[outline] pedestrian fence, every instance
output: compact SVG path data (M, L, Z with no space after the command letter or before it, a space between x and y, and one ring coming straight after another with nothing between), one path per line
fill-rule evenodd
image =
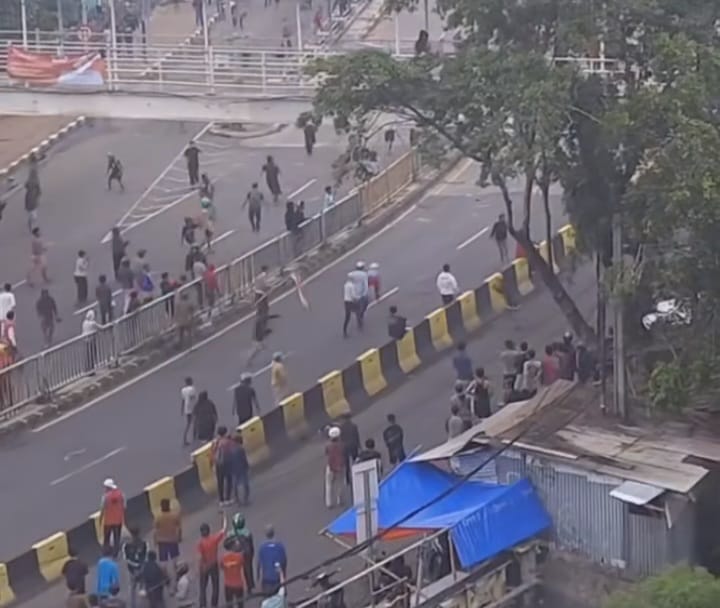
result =
M263 267L273 276L281 278L284 270L306 254L316 249L329 239L359 224L363 218L388 201L415 178L418 164L418 153L411 149L369 183L354 190L335 204L305 221L294 233L285 232L216 270L218 293L209 293L204 278L196 278L173 293L152 300L130 315L125 315L88 336L79 336L23 359L0 371L0 418L15 415L26 405L38 399L49 399L54 392L92 373L119 365L121 358L172 334L176 328L174 320L174 304L183 293L187 293L195 307L197 324L211 322L213 314L253 300L253 283Z
M312 95L322 80L322 76L310 77L306 69L316 59L355 51L360 49L334 50L318 47L295 49L266 46L235 46L190 44L181 46L166 44L141 45L119 41L113 47L109 40L70 41L60 45L53 40L33 42L29 50L61 56L91 52L101 53L106 59L107 78L103 88L113 91L156 94L179 93L199 95L207 94L232 96L265 95ZM605 75L616 72L623 73L621 63L611 59L565 57L553 59L559 65L573 65L583 72ZM381 48L400 60L407 60L415 55L405 46L395 49ZM3 44L0 36L0 70L6 72L8 41ZM92 87L81 89L92 91Z
M303 391L287 396L278 405L238 426L252 471L257 473L292 455L308 435L335 423L344 414L358 415L372 405L377 397L400 386L419 368L435 363L451 346L491 322L511 306L535 290L526 259L522 258L487 278L477 287L462 294L452 303L431 313L408 329L403 337L368 350L345 368L331 371ZM327 590L307 591L315 597L295 600L295 607L306 608L329 604L328 600L341 591L349 606L377 606L401 608L427 605L436 598L440 579L456 585L472 581L475 574L500 578L488 587L501 593L492 598L497 604L509 587L503 584L508 556L516 571L520 561L522 573L527 571L522 562L536 553L526 543L514 557L503 553L486 567L469 573L451 561L443 560L443 568L430 567L439 560L431 559L439 547L433 541L447 533L441 529L401 549L397 554L375 561L376 550L385 548L382 540L361 556L368 567ZM70 529L59 531L35 543L27 551L0 565L0 606L15 600L27 601L60 577L71 547L87 561L97 558L103 539L98 523L100 513L96 512ZM142 531L151 530L161 500L166 499L187 513L217 496L217 478L212 459L212 442L192 451L192 464L170 477L163 477L146 486L143 491L127 498L127 514ZM97 351L92 350L90 337L82 337L74 341L73 352L65 351L78 373L82 373L88 360L103 357L104 339L110 339L120 325L116 323L104 329L98 337ZM540 243L539 251L547 260L549 247L553 249L555 264L566 268L576 253L575 229L567 224L547 243ZM249 285L253 273L252 252L227 266ZM349 200L361 214L368 211L355 191L327 212L328 219ZM225 297L242 288L240 283L230 283L232 274L228 272L221 282ZM400 554L414 573L395 571L392 566ZM319 234L319 215L307 221L305 227L312 226L315 235ZM151 306L163 311L166 301L160 300L146 306L138 315ZM343 545L345 541L324 529L323 533ZM512 574L513 586L521 583L515 570ZM273 240L265 246L291 236L286 234ZM61 352L65 345L60 345L51 351ZM541 390L554 391L553 386ZM29 360L23 364L36 365Z

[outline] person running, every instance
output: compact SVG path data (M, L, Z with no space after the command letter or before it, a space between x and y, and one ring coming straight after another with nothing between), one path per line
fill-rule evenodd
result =
M79 250L77 256L73 276L76 287L76 305L81 306L87 303L88 295L88 283L89 261L86 252L83 250Z
M39 319L45 347L50 347L53 343L55 324L60 321L56 302L50 294L48 289L42 289L39 297L36 303L36 311Z
M34 287L33 276L38 272L45 283L51 282L48 275L47 262L47 246L43 239L39 227L32 228L31 255L31 266L27 274L26 280L30 287Z
M265 174L267 186L271 193L273 198L273 204L277 204L280 196L282 193L279 179L280 173L280 168L275 162L272 156L267 156L266 163L263 165L262 170Z
M251 226L251 230L257 234L260 230L262 208L264 201L264 194L259 190L259 186L257 183L253 183L251 189L248 193L245 201L242 207L248 206L248 215Z
M192 429L193 423L193 413L198 401L198 393L194 385L193 379L189 376L185 378L184 385L180 391L181 401L181 413L185 419L185 426L183 434L183 446L189 445L188 434Z
M237 416L238 426L243 424L259 413L259 405L257 395L252 383L252 375L246 372L241 375L241 382L235 387L234 391L233 414Z
M497 221L493 225L490 234L490 238L494 240L498 248L501 264L508 263L509 259L507 242L508 234L508 229L504 213L500 214Z
M194 140L191 140L183 153L186 160L187 169L190 186L193 187L199 183L199 158L200 152Z
M276 407L288 395L288 377L286 367L283 360L284 358L281 352L277 352L273 354L270 371L271 379L271 387Z
M123 179L123 166L120 160L111 153L108 153L107 158L107 186L109 191L112 190L112 184L116 181L120 187L121 191L125 190Z
M453 302L459 291L457 280L451 272L450 265L448 264L444 264L441 272L437 275L436 285L442 301L444 307Z

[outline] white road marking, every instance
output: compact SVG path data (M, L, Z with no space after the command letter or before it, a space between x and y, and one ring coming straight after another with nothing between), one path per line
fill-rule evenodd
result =
M463 249L472 243L483 235L489 231L490 227L487 226L458 245L456 249L459 251Z
M176 162L182 158L184 154L185 148L184 146L167 167L158 176L135 202L130 207L115 225L120 226L123 231L129 228L123 225L125 222L142 203L145 199L160 182L169 174ZM213 124L211 122L207 124L197 133L191 139L196 140L207 132ZM110 230L100 243L104 244L108 243L113 236ZM168 179L172 179L170 176Z
M220 242L224 240L236 232L236 230L235 229L231 229L220 235L219 236L212 239L212 244L213 246Z
M472 159L466 159L461 162L459 166L448 178L444 180L429 192L431 196L440 196L449 185L455 185L462 182L456 181L476 162Z
M89 462L69 473L50 482L50 486L55 486L87 470L105 461L126 450L126 446L123 446L111 451L101 457Z
M272 362L250 374L254 378L258 377L267 372L271 369ZM227 388L227 392L231 392L241 384L241 381L233 384ZM293 353L293 351L288 351L290 352L284 353L284 360L287 360Z
M287 199L292 199L296 197L305 190L316 182L317 182L317 178L313 178L307 182L302 186L292 193L288 195Z
M99 302L95 301L88 305L73 312L75 316L83 314L90 310L95 309ZM123 289L118 289L112 293L112 297L116 297L122 293Z
M164 178L165 180L170 181L175 183L179 183L188 184L188 187L190 187L188 183L188 178L186 177L177 177L166 175Z
M72 451L65 455L63 461L67 462L72 458L83 454L87 451L86 448L82 448L77 450Z
M81 413L145 379L155 373L177 362L196 350L214 342L223 336L246 322L255 318L255 313L251 313L232 323L210 336L202 340L189 350L183 351L175 355L109 391L75 409L32 429L31 433L39 433ZM363 242L348 251L311 275L304 282L304 287L347 259L353 256L400 223L415 211L420 203L415 203L396 218ZM271 301L272 305L289 297L295 297L296 291L290 290Z
M17 288L26 284L28 280L24 279L12 285L13 289Z
M394 287L394 288L382 294L377 300L373 300L368 306L369 309L377 305L396 294L399 290L399 287Z
M416 220L419 223L432 223L432 221L430 218L419 216L421 217L417 217Z
M205 140L199 141L200 135L195 138L199 148L208 147L215 148L223 150L227 150L231 148L231 146L216 143ZM203 135L205 134L203 131Z

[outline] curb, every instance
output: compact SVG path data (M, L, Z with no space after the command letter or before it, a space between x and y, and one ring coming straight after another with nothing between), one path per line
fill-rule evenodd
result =
M21 166L28 162L29 158L33 154L40 159L57 143L69 134L85 124L87 120L86 116L81 116L66 125L66 126L42 140L39 144L4 168L0 170L0 179L9 177L13 173Z
M415 326L408 328L404 336L368 350L347 367L330 371L305 390L288 396L276 407L247 421L236 429L242 436L253 474L264 471L287 457L309 437L346 413L357 414L371 407L378 397L382 398L404 385L416 372L436 362L457 342L482 332L485 326L542 290L533 282L527 260L521 257L502 270L487 277L479 286L460 295L454 302L431 312ZM32 548L6 563L0 563L0 607L31 598L60 577L71 546L88 560L96 558L100 548L100 532L97 520L98 514L94 513L77 526L54 534L34 544ZM172 476L167 476L147 485L141 493L127 498L126 518L146 533L151 527L161 499L168 499L186 514L206 507L215 494L215 475L212 463L211 442L192 452L192 464ZM568 225L555 234L550 243L542 242L540 252L547 259L548 248L553 247L559 267L571 261L577 253L574 228Z
M209 129L209 133L217 136L242 140L266 137L280 132L288 126L288 123L275 123L275 124L264 129L259 129L255 131L240 132L236 132L225 130L218 126L214 126Z

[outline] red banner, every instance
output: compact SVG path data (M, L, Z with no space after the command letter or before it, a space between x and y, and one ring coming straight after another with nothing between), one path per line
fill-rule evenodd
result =
M70 55L61 57L51 54L30 52L10 45L8 50L7 65L7 73L10 80L32 85L72 87L102 86L106 81L106 61L96 52L77 55Z

